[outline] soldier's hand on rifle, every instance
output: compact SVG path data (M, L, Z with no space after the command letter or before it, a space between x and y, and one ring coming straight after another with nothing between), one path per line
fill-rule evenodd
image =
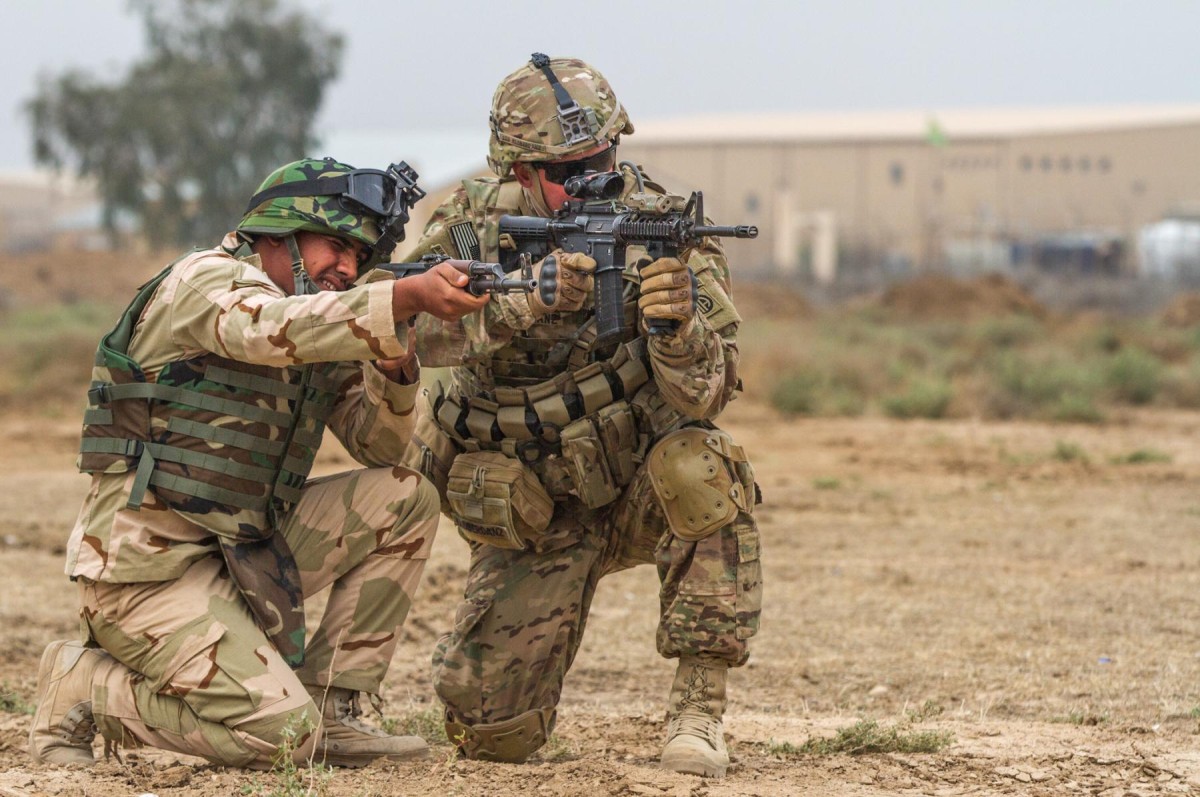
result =
M640 297L638 301L644 322L657 320L678 322L681 326L693 318L695 307L695 290L691 272L684 262L674 257L664 257L656 260L641 269Z
M537 289L529 295L529 305L533 314L539 317L548 313L578 310L582 307L587 295L593 290L593 273L596 267L596 261L585 253L556 250L534 265L534 277L537 281Z
M444 321L453 321L481 309L490 299L489 295L475 296L466 290L469 280L468 276L459 271L446 261L436 265L423 273L396 280L392 283L393 291L392 305L394 318L398 321L410 318L420 312L428 313Z

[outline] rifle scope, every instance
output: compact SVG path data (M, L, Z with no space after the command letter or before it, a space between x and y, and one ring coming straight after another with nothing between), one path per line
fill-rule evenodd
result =
M619 172L585 172L584 174L571 177L566 180L563 185L566 194L576 199L589 200L613 200L620 197L624 186L624 179Z

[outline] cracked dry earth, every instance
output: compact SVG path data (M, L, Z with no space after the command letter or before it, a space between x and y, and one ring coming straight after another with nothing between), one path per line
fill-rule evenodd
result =
M567 683L555 740L527 765L515 766L455 761L443 738L425 762L308 776L312 793L351 797L378 795L842 795L1140 795L1187 794L1200 790L1200 641L1195 630L1200 608L1200 415L1141 411L1101 427L960 421L788 420L746 399L729 408L724 424L752 454L767 501L760 509L766 590L762 627L749 666L732 673L727 731L734 767L723 781L677 775L656 769L672 667L653 652L657 594L653 568L640 568L608 577L599 590L584 646ZM75 420L0 416L0 619L0 797L48 796L302 794L281 776L219 769L174 755L143 749L85 770L34 766L24 751L38 655L47 641L74 633L73 590L61 575L62 545L86 484L72 469ZM466 546L445 526L385 688L386 718L432 715L429 657L435 637L448 627L465 574ZM800 752L806 740L833 736L863 718L907 732L947 732L952 743L935 753L820 754ZM1163 452L1170 461L1116 465L1140 448ZM349 466L344 453L330 452L321 463L327 471ZM1061 441L1087 454L1063 462Z

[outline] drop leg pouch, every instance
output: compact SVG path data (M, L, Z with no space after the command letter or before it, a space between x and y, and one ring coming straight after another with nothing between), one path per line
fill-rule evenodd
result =
M453 517L465 539L504 548L523 549L548 527L554 508L553 501L534 473L520 461L499 452L479 451L459 454L452 463L447 479L446 496Z

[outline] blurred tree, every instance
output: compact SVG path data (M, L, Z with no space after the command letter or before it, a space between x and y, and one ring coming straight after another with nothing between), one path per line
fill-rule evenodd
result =
M40 77L36 95L25 104L33 127L35 161L95 179L102 195L104 228L115 238L118 220L127 213L137 219L152 244L210 245L239 220L247 200L263 177L280 164L313 154L312 125L327 85L338 73L344 39L304 11L282 11L278 0L131 0L130 7L144 19L149 51L119 83L105 84L78 70Z

